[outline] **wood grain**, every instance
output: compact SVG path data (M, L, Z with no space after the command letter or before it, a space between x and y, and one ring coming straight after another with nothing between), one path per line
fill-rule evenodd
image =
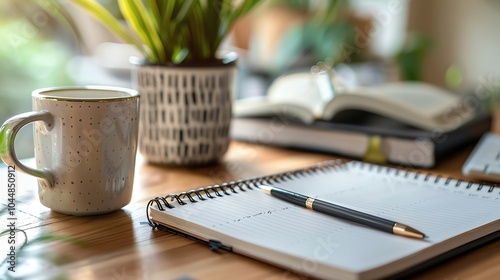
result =
M121 210L107 215L87 217L68 216L53 212L41 205L38 200L36 180L28 176L18 173L17 210L18 226L25 231L30 240L48 232L74 237L80 244L56 241L29 247L26 252L27 258L24 265L17 267L16 276L33 275L44 278L85 279L277 279L304 279L303 275L294 275L280 268L243 256L226 252L212 252L205 246L184 238L153 230L146 224L145 205L150 198L234 180L276 173L313 164L322 161L337 158L329 155L277 148L234 142L223 161L214 166L184 168L149 165L139 157L138 161L132 202ZM491 279L500 274L500 240L494 242L415 275L414 279ZM460 169L470 150L470 146L428 172L464 179L468 179L461 174ZM0 185L5 186L7 170L0 168ZM0 241L1 255L7 250L7 242L3 237ZM0 195L1 203L5 205L7 191L3 187Z

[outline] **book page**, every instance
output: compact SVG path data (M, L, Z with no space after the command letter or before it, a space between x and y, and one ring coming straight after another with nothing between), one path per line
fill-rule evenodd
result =
M198 202L165 210L162 214L175 217L176 227L193 229L202 235L206 232L210 232L210 238L220 240L226 245L233 246L235 251L245 244L252 244L251 248L242 248L248 251L254 249L254 254L258 255L258 248L264 248L303 261L295 262L296 269L306 273L312 273L321 266L333 267L356 273L370 270L406 257L433 246L453 237L490 223L498 230L498 221L500 217L500 196L498 188L492 192L488 186L477 191L477 184L467 188L467 184L452 180L438 179L421 175L416 177L413 173L407 174L391 169L369 169L371 165L349 164L349 168L333 170L306 175L299 175L294 179L272 185L297 192L408 225L425 233L429 237L424 240L412 239L394 235L371 228L316 212L283 201L266 194L263 190L256 189ZM272 262L279 263L284 260L276 259Z
M311 123L316 119L321 118L326 101L323 101L318 91L318 88L310 73L297 73L281 77L275 80L269 88L267 96L263 97L242 99L235 101L233 110L235 117L276 116L286 116L299 118L303 123Z
M321 118L323 111L326 101L323 101L318 90L318 86L312 75L309 73L295 73L276 79L269 88L267 98L270 103L281 104L290 103L305 107L313 113L316 118Z
M311 123L315 120L321 120L330 121L337 113L347 110L360 110L380 115L423 130L433 131L437 129L448 131L456 129L473 118L475 114L475 109L464 105L463 97L432 85L420 82L396 82L355 88L350 90L341 87L333 88L330 97L324 97L321 79L309 73L294 73L276 79L268 89L268 95L264 97L237 100L234 105L234 116L239 117L272 116L282 115L300 118L305 123Z
M331 119L336 113L346 110L361 110L381 115L424 130L433 131L440 128L444 131L450 131L459 127L471 119L474 115L473 109L462 106L462 98L457 95L428 84L416 82L400 82L398 83L390 83L367 87L360 87L350 92L345 92L340 94L325 106L324 111L323 118L327 120Z
M458 95L452 93L428 84L416 82L405 82L403 83L388 83L375 86L360 88L354 93L365 96L373 96L392 106L407 110L415 111L428 118L434 118L446 112L460 103L461 99Z

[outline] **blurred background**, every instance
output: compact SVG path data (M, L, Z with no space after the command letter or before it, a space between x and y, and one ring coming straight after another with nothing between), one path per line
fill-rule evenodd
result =
M500 61L498 51L500 44L500 33L496 29L500 24L500 0L377 0L265 0L264 4L237 23L230 35L223 44L222 51L236 51L239 55L239 98L264 95L267 87L274 79L286 73L307 70L319 65L333 67L338 75L349 85L368 85L397 80L421 80L461 94L483 91L497 92L500 87ZM0 123L13 115L31 110L31 92L38 88L66 85L109 85L134 87L131 77L133 66L128 63L129 57L140 55L134 48L124 44L88 15L68 1L32 0L2 0L0 6ZM33 156L31 128L26 128L18 138L16 151L21 158ZM97 0L118 16L119 10L115 0Z

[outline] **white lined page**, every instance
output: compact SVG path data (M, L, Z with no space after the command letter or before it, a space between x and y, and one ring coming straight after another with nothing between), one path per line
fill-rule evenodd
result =
M397 176L395 170L369 170L369 165L349 163L348 168L315 173L272 185L311 196L408 225L420 230L430 237L424 241L401 237L312 211L277 199L258 189L238 193L176 207L162 212L152 211L152 218L160 217L182 229L193 229L196 223L200 235L210 232L210 238L219 239L223 244L234 246L237 252L239 241L257 247L267 248L285 255L296 257L312 263L333 267L356 273L370 270L416 253L448 239L488 223L494 223L493 228L500 231L500 199L499 188L488 193L488 186L477 192L478 185L473 185L470 189L466 189L466 183L462 183L459 187L455 187L457 181L451 181L447 184L444 178L435 183L435 176L424 182L425 176L421 175L416 180L414 172L407 176L401 171ZM286 264L286 260L269 260L274 262ZM293 265L297 269L301 271L300 262ZM244 249L252 251L252 247Z

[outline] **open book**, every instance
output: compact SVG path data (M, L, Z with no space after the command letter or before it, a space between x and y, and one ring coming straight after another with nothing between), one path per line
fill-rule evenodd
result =
M406 272L436 257L451 256L484 242L500 236L500 192L498 188L357 162L342 164L335 162L327 162L315 166L279 174L230 183L153 199L148 203L150 224L158 228L274 264L304 275L330 279L376 279ZM407 238L390 234L306 209L275 198L256 188L257 184L266 184L296 192L387 219L397 221L416 228L425 233L428 237L423 240Z
M234 112L235 117L248 117L285 115L297 118L306 123L311 123L317 120L331 120L337 113L348 110L364 111L377 114L423 130L431 131L437 129L446 132L456 129L474 117L474 112L465 105L461 97L431 85L418 82L408 82L390 83L367 87L360 87L350 90L344 89L321 77L307 73L298 73L284 76L275 80L269 89L266 97L244 99L235 101Z

